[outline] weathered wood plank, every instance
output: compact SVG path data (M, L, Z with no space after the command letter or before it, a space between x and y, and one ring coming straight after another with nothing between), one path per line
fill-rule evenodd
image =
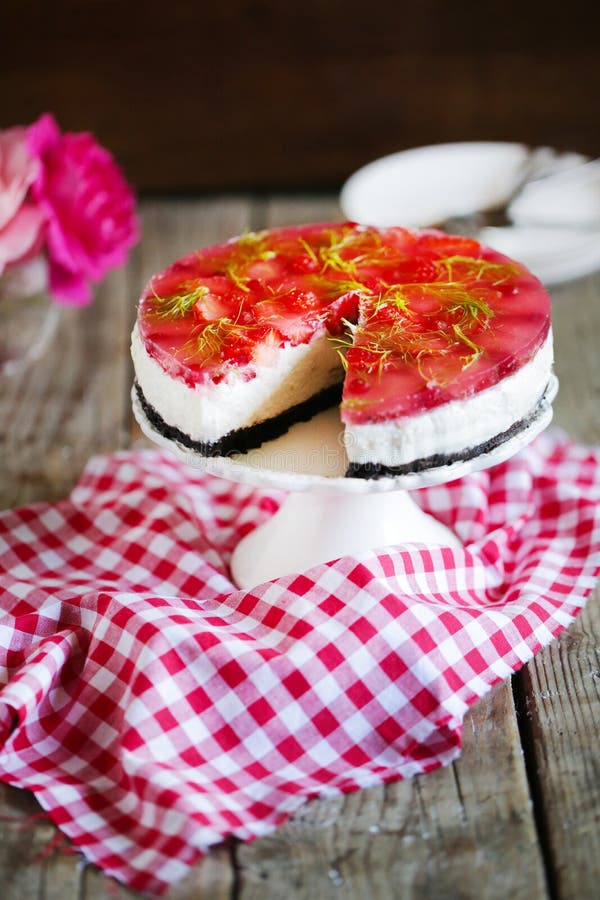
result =
M598 737L600 726L600 592L597 591L589 606L569 629L534 659L523 674L525 751L530 758L541 831L549 867L549 875L557 898L568 900L597 897L600 874L600 757L598 751Z
M260 203L256 215L257 227L275 227L298 224L309 224L313 222L326 221L330 222L343 221L343 216L337 198L331 194L314 192L314 194L303 194L299 196L292 194L281 194L270 197Z
M46 827L36 826L33 818L39 811L39 806L31 794L0 784L0 874L1 896L6 900L24 900L38 897L42 881L42 870L40 864L35 861L36 856L52 837L52 832Z
M114 880L105 876L100 870L93 866L84 864L81 868L80 893L76 900L133 900L140 897L138 893L128 889Z
M598 589L584 612L559 638L531 661L521 675L519 689L522 701L523 731L534 796L554 895L562 900L597 897L600 878L600 758L598 752L598 737L600 726L600 593ZM600 443L600 370L597 347L600 330L600 275L578 284L566 286L555 293L553 307L557 371L562 385L556 404L556 418L571 434L588 443Z
M531 809L509 685L500 685L470 711L465 720L463 756L453 765L425 776L332 799L312 802L272 835L236 849L240 872L240 900L300 900L374 897L380 900L479 898L485 885L485 898L536 900L547 896L543 869Z
M68 841L44 814L31 793L0 784L0 897L5 900L80 900L82 871L81 857Z
M84 864L80 854L64 839L59 849L40 861L41 875L40 894L36 900L77 900L82 900L82 895Z
M230 849L224 845L212 849L204 859L190 871L188 875L168 892L168 900L237 900L236 891L236 875L232 863L232 858Z
M582 280L565 285L552 291L552 310L555 352L555 366L560 384L559 392L554 405L556 423L576 439L592 444L600 444L600 365L598 343L600 332L600 273Z
M43 357L16 378L3 378L0 393L0 470L3 474L0 486L0 508L33 501L57 499L65 495L76 481L89 455L122 447L127 439L126 423L129 417L129 401L124 389L130 371L128 337L132 315L131 304L124 302L130 293L128 270L113 273L99 288L94 303L85 309L65 309L62 314L58 332L52 345Z

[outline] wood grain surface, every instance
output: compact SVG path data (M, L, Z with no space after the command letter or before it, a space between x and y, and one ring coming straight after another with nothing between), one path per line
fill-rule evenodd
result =
M0 24L0 127L33 121L42 111L53 110L66 130L92 130L119 159L139 191L336 186L359 166L385 153L424 144L460 140L518 140L600 155L600 120L596 114L600 72L597 34L591 22L595 7L591 0L571 0L568 6L533 0L490 0L486 3L422 0L410 3L380 0L376 8L359 0L230 0L222 4L180 0L84 0L3 0Z
M600 590L596 589L594 597L573 625L530 663L519 676L518 700L524 725L524 738L541 841L554 897L592 898L600 895L600 756L598 749L600 734ZM600 362L598 352L600 332L600 300L599 281L596 277L553 291L553 320L556 337L556 369L561 386L554 409L558 423L583 442L600 444Z
M600 719L600 615L598 594L572 626L510 682L499 686L471 709L464 722L464 752L456 764L413 780L310 803L273 834L248 845L230 844L214 849L169 895L176 900L258 900L442 900L458 898L591 900L597 896L600 877L600 766L597 748ZM0 382L0 506L61 497L73 486L90 454L146 443L133 423L128 399L132 375L128 346L136 298L147 276L190 249L254 227L339 217L334 198L315 195L231 195L202 200L160 200L143 203L144 239L127 268L106 280L91 308L63 311L59 334L47 355L21 376ZM30 794L0 785L0 897L4 900L124 900L136 896L86 864L45 818ZM582 441L600 442L600 370L596 348L600 329L600 278L594 276L553 291L557 370L562 386L556 405L556 420Z

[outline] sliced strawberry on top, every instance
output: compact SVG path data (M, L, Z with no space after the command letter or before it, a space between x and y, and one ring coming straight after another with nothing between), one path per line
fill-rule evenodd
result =
M288 260L288 270L294 273L304 274L307 273L314 274L318 273L321 267L319 262L315 255L301 254Z
M254 279L259 283L269 283L283 277L285 272L285 261L277 256L272 258L262 260L262 259L247 263L245 267L245 276L249 279Z
M139 306L138 326L147 349L169 373L190 383L220 378L235 364L251 378L256 366L272 364L278 346L306 343L326 327L341 345L350 344L342 414L345 421L370 421L411 414L488 387L527 362L543 342L549 327L549 299L538 281L517 264L467 238L450 236L431 230L421 232L398 228L379 229L351 224L318 224L253 233L185 257L151 280Z
M357 291L353 290L339 297L329 305L327 310L326 325L329 332L334 336L343 334L347 329L347 322L351 323L356 322L358 315L358 311L361 298L361 294Z
M476 257L482 253L482 246L474 239L456 235L449 235L435 229L426 229L419 233L415 232L414 252L419 255L435 254L436 257L449 257L457 255Z

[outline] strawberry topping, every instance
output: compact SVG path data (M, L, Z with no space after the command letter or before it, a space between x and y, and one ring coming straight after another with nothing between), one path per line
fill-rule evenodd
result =
M328 334L338 349L347 372L342 405L343 421L358 423L414 414L449 400L466 397L493 384L525 364L543 343L549 328L549 298L541 285L525 268L472 240L428 230L420 232L397 228L379 229L347 223L301 226L254 233L188 255L151 280L140 302L138 322L144 346L166 372L190 385L211 380L217 384L232 371L253 379L259 366L272 365L280 348L310 342L315 336Z

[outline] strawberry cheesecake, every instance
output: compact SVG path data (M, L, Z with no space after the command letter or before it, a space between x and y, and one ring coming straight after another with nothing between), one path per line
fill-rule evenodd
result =
M151 279L141 298L131 342L139 403L154 430L181 446L205 455L220 456L245 452L326 408L339 403L350 476L366 477L422 471L488 452L514 436L538 416L553 372L549 297L540 282L521 265L470 239L450 236L431 230L383 229L346 223L279 228L245 235L186 256Z

